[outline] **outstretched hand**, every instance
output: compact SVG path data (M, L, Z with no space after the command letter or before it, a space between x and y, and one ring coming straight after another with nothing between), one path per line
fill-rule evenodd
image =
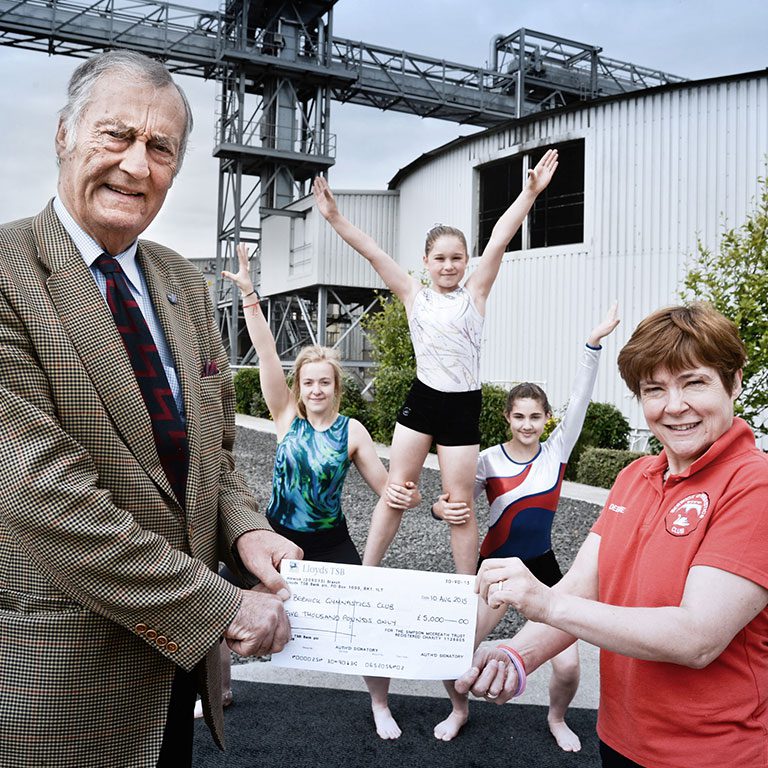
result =
M558 152L555 148L546 151L536 166L528 171L528 176L526 184L528 189L538 196L549 184L558 166Z
M238 271L236 274L228 271L222 271L222 277L229 280L234 283L242 294L247 294L253 291L253 284L250 275L248 263L248 247L243 244L238 244L236 248L238 259Z
M527 619L545 623L551 612L552 590L537 579L518 557L484 560L476 577L475 590L488 605L494 609L504 605L512 606Z
M600 345L601 339L613 332L620 322L620 320L617 315L618 307L618 301L615 301L611 306L603 319L591 332L588 338L587 343L591 346L596 347Z
M322 176L317 175L314 180L312 189L316 208L326 220L329 220L338 213L338 208L334 197L327 180Z

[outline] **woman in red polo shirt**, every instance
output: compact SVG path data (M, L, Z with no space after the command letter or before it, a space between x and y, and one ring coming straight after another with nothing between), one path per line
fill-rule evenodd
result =
M478 650L470 670L456 682L456 688L502 703L523 691L526 675L579 638L601 647L598 731L604 767L698 768L703 765L765 768L768 764L768 490L768 456L758 449L747 423L734 416L734 402L739 395L745 351L734 325L707 304L661 309L642 321L619 355L620 374L641 403L648 426L664 447L660 455L641 458L621 472L598 519L566 576L551 589L535 579L518 558L485 560L476 587L490 606L510 604L531 620L508 644Z

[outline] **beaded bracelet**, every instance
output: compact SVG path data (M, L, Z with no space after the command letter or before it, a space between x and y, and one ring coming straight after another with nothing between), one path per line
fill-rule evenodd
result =
M516 690L512 698L518 697L524 693L526 687L527 677L523 661L519 653L514 649L505 645L500 645L496 647L508 656L518 675L518 685Z

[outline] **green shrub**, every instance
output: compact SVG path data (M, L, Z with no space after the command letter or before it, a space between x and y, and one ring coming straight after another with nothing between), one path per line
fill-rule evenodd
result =
M491 384L482 384L482 406L479 423L481 440L480 446L481 450L494 445L505 442L509 436L508 423L504 416L504 409L506 404L507 392L503 387Z
M260 387L253 393L251 401L249 414L255 417L271 419L271 415L268 408Z
M579 460L577 473L575 478L577 482L604 488L611 488L619 472L630 463L647 454L624 450L610 449L587 446L584 450Z
M362 395L360 386L358 381L355 377L348 375L344 375L342 385L342 395L340 407L340 413L352 418L356 419L368 428L370 419L370 407Z
M374 439L379 442L390 444L394 430L397 415L406 398L415 374L414 370L407 368L403 369L379 366L375 382L375 397L370 406L369 429Z
M583 430L591 435L594 440L592 444L600 448L608 448L618 450L627 450L629 443L630 425L626 418L617 407L609 403L591 402L587 409Z
M591 446L608 449L627 450L630 427L628 420L614 405L607 403L591 402L587 409L584 424L580 435L571 453L565 473L565 479L577 480L579 459L586 447Z
M378 294L381 310L364 317L362 323L364 330L368 333L372 348L372 356L377 365L377 370L397 368L415 370L416 364L405 307L397 297Z
M255 393L261 394L259 371L257 367L240 368L235 374L233 379L235 391L235 396L236 412L250 415L252 401Z
M546 423L540 439L541 442L547 440L561 420L553 415Z

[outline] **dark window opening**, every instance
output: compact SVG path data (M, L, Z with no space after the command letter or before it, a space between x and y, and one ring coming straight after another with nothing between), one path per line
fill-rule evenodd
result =
M559 155L558 170L546 190L538 197L528 218L528 226L522 226L505 250L511 251L584 242L584 140L578 140L556 145ZM526 168L534 166L549 147L544 147L479 168L480 198L478 236L479 254L487 244L496 221L516 198L522 189Z

